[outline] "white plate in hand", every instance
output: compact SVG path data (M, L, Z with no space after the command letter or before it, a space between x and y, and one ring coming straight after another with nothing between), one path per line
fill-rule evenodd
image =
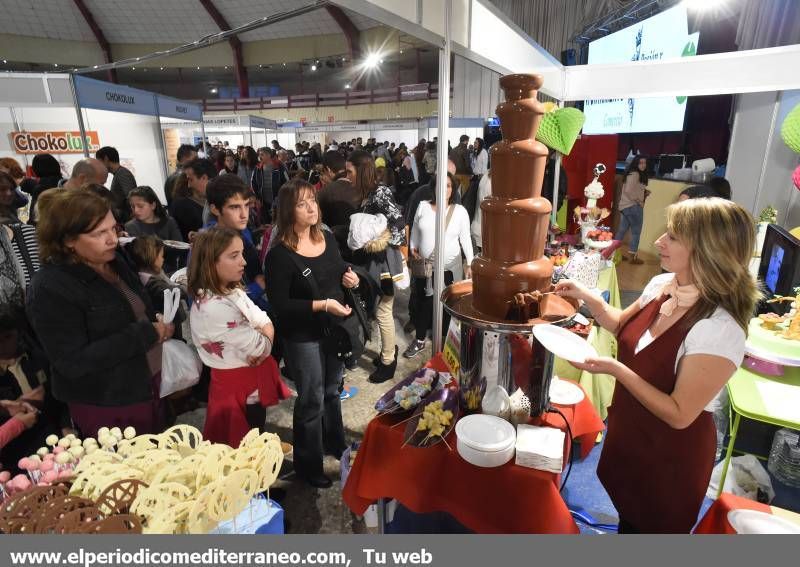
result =
M597 351L587 341L573 333L561 327L547 324L533 326L533 333L537 340L549 351L558 357L571 362L582 363L588 358L594 358L598 357Z
M585 396L583 390L578 386L572 382L567 380L561 380L554 376L551 382L549 393L550 402L562 405L574 405L583 400Z
M767 513L753 510L737 509L729 512L727 516L728 521L735 531L739 534L800 534L800 525L795 524L783 518Z

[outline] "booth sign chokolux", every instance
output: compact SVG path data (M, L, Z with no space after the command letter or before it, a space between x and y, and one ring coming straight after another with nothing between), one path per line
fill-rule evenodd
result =
M9 134L12 146L15 152L21 154L56 153L83 153L83 146L80 131L35 131L31 132L19 131L14 131ZM86 143L91 153L101 148L97 131L86 131Z

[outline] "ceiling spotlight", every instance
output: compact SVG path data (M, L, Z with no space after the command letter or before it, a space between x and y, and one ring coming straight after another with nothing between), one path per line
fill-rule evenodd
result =
M212 94L216 94L218 93L218 89L216 88L211 88L210 91Z
M263 64L259 64L259 68L263 68Z
M195 68L198 70L200 70L200 67L198 66Z
M351 87L350 83L346 83L348 84L345 84L344 88L346 89L350 89Z
M135 71L136 69L135 65L134 67L133 65L132 70Z
M96 69L100 66L98 65L94 65L93 68Z
M228 68L228 66L224 66L224 69L227 70Z
M346 57L342 57L342 62L346 62L347 61Z
M54 67L58 68L59 65L56 63L55 62Z
M160 70L163 71L164 69L163 65L161 68L160 66Z
M316 64L312 64L311 67L311 71L315 71L317 70L317 66Z
M7 60L5 59L3 59L3 63L6 64L7 64Z
M371 53L367 55L363 65L367 68L374 68L378 66L382 61L382 59L379 53Z
M403 54L403 50L401 48L399 51L400 54Z
M286 67L287 63L286 65L285 61L282 65L285 67Z

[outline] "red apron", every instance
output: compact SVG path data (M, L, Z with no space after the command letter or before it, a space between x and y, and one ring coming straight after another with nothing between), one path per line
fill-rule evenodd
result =
M712 472L716 447L716 432L711 413L703 411L688 428L681 430L673 429L640 404L624 387L617 384L609 411L607 436L598 467L598 475L621 517L642 533L689 533L696 521ZM673 391L676 383L675 362L678 351L688 332L682 318L636 355L635 350L638 341L657 316L665 298L651 302L631 318L618 334L619 360L656 388L668 394Z
M209 388L207 411L203 434L204 438L216 443L223 443L235 448L251 428L247 421L245 405L247 398L254 390L258 390L260 404L265 407L274 405L290 396L291 392L281 379L277 363L270 355L260 366L231 369L211 369L211 380Z

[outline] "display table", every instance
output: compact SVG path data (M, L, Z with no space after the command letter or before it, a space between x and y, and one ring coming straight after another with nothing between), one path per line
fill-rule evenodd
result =
M737 533L729 523L727 517L730 511L738 509L752 510L775 515L792 522L800 526L800 514L781 509L757 502L728 493L722 493L695 528L694 534L733 534Z
M556 357L554 373L560 378L571 380L580 384L602 419L606 419L608 406L610 406L614 390L615 378L605 374L594 374L577 369L568 362ZM600 356L616 357L617 347L616 340L612 333L594 324L587 340L597 351ZM613 265L600 272L598 280L598 289L609 291L609 303L612 307L621 308L621 301L616 269Z
M755 373L743 367L737 370L727 385L733 417L730 433L730 439L719 484L719 495L724 484L742 417L790 429L800 430L800 413L796 406L788 407L785 402L797 396L800 388L800 368L785 367L783 377L773 377Z
M390 427L404 418L386 415L373 419L369 424L343 491L343 500L354 513L362 515L368 506L382 499L396 498L402 505L416 513L447 512L469 529L479 533L578 533L578 529L559 491L559 475L518 466L512 461L499 468L478 468L464 461L455 450L456 438L453 432L447 439L452 451L443 443L427 448L402 447L405 426ZM585 400L573 407L558 406L569 420L574 436L581 441L582 455L588 454L598 433L603 430L604 425L589 401ZM562 417L553 413L546 418L546 424L565 429ZM443 361L438 356L427 364L441 371L447 371Z

